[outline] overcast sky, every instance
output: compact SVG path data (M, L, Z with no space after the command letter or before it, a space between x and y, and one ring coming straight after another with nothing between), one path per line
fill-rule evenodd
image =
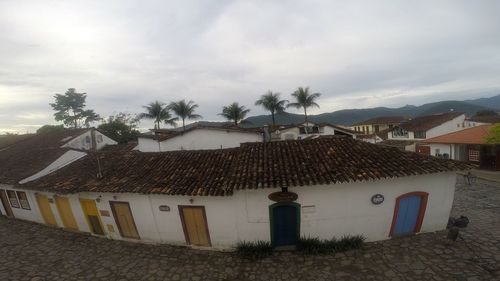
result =
M49 105L55 93L64 93L70 86L88 94L87 105L103 117L119 111L142 112L141 106L155 100L167 102L184 98L194 100L200 105L199 112L207 120L218 120L222 105L237 101L251 109L251 114L266 113L253 105L255 100L268 89L282 93L285 99L297 86L310 86L312 90L323 94L319 101L321 108L311 113L329 112L341 109L418 104L446 99L465 99L500 94L500 1L338 1L163 1L44 1L0 0L0 132L33 132L42 124L56 124ZM142 126L151 126L147 120Z

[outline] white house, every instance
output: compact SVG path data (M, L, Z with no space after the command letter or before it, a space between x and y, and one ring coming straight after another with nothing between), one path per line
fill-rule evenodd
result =
M23 205L28 202L26 193L21 191L16 192L12 191L12 187L16 184L29 182L49 174L78 160L86 156L88 150L98 150L107 145L113 145L118 143L95 129L90 129L68 129L62 132L35 134L24 138L4 147L0 147L0 197L2 205L0 209L1 213L10 216L25 219L30 219L33 211L30 207Z
M410 118L403 116L380 116L376 117L360 122L356 123L350 126L350 129L358 133L366 135L374 134L391 129L395 126L399 125L402 122Z
M397 141L403 141L410 151L416 151L416 152L429 155L430 153L429 147L424 145L419 145L420 142L426 139L453 132L458 131L463 129L463 125L465 121L465 114L458 112L448 112L446 113L441 113L416 117L408 120L394 127L389 133L387 142L382 142L382 144L391 145L391 143L397 143Z
M104 149L91 157L86 156L44 177L13 187L3 187L10 192L24 192L24 196L2 204L30 206L20 218L114 239L220 248L230 248L240 241L270 240L274 246L295 245L299 236L329 238L346 234L362 234L370 241L381 240L402 235L441 230L446 227L453 200L456 170L467 169L469 165L449 160L403 152L393 148L375 145L345 137L322 137L316 139L250 143L234 148L212 150L178 151L155 153L121 150L119 146Z
M319 123L309 122L307 123L305 122L301 124L294 124L281 126L277 129L271 132L271 140L297 140L320 136L325 136L340 135L347 136L352 138L356 138L356 133L350 129L336 125L325 123Z
M468 162L478 165L481 169L500 170L500 146L497 144L490 144L485 141L490 132L492 125L477 125L477 126L451 133L428 139L424 142L430 146L431 155L447 159L451 159Z
M187 128L185 131L179 130L157 130L150 134L144 134L138 137L138 145L136 149L142 152L160 152L180 150L218 149L239 147L241 143L252 142L262 142L264 138L262 131L258 129L244 128L233 126L210 126L203 123L197 123Z

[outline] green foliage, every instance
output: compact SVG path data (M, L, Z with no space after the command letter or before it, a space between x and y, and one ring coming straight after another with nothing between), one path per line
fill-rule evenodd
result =
M36 131L37 134L54 133L59 133L64 131L65 129L63 125L45 125L41 127Z
M243 120L250 111L250 109L246 109L245 106L240 106L239 103L235 102L231 104L223 107L222 113L218 114L224 117L228 120L233 122L237 126L240 121Z
M280 93L274 93L270 90L268 90L268 92L260 97L255 103L255 105L260 106L261 106L266 110L271 112L272 122L274 128L276 126L275 119L275 114L278 113L284 113L286 108L287 100L280 100Z
M486 110L481 110L476 112L475 116L495 116L499 114L496 111L488 109L484 109Z
M319 93L311 93L309 87L304 88L300 87L295 91L295 92L291 94L292 96L295 100L295 102L291 103L288 104L288 107L294 107L298 109L303 108L305 117L305 122L308 123L307 108L311 107L315 107L319 108L319 104L316 103L316 99L320 97L322 95ZM306 127L306 134L307 132L307 125Z
M190 101L186 102L184 99L176 102L171 102L168 107L168 109L173 111L175 115L177 115L182 121L183 130L185 130L185 120L188 119L198 119L202 118L202 116L194 113L195 109L199 107L198 106L194 101Z
M147 112L139 114L138 119L154 119L154 129L160 129L160 124L163 122L172 126L176 126L177 118L172 118L168 108L165 103L158 101L149 103L147 106L143 106Z
M107 136L116 141L120 143L126 143L130 141L136 141L140 133L137 129L138 117L132 115L128 113L119 112L120 113L108 117L98 128L101 131Z
M85 110L86 97L86 93L77 93L74 88L70 88L63 94L57 94L54 96L55 102L50 104L55 111L54 115L56 121L63 121L64 125L69 126L76 128L83 126L89 127L91 123L99 120L100 119L99 115L92 110Z
M322 240L318 238L303 237L299 239L297 246L297 250L309 255L330 254L336 252L342 252L350 250L357 249L361 248L364 242L365 238L361 235L346 235L339 239L333 238L329 240Z
M495 124L490 128L489 133L486 137L485 139L486 143L491 144L500 144L500 124Z
M238 243L236 252L241 257L246 259L253 260L262 259L272 254L273 248L269 242L265 241L261 241L249 242L244 241Z

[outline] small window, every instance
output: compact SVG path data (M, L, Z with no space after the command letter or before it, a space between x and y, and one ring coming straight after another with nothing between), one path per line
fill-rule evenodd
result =
M460 126L460 124L458 122L457 125L458 129Z
M19 200L20 205L22 209L31 210L26 193L27 192L17 191L17 196Z
M86 136L85 139L85 143L90 144L91 141L90 136Z
M103 142L103 138L102 135L97 135L97 143L102 143Z
M414 138L425 139L426 137L426 131L415 131L414 136Z
M11 190L7 190L8 197L10 202L10 205L14 208L20 208L19 202L16 195L15 191Z
M469 152L469 161L479 162L479 152L478 150L474 150L470 149Z
M438 149L435 149L435 156L439 156L440 154L440 149L436 148Z

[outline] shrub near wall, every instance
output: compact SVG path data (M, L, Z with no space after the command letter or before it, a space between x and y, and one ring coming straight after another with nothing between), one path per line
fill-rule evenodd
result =
M297 246L297 250L305 254L317 255L318 254L331 254L331 253L348 251L349 250L360 249L364 243L365 237L361 235L346 235L339 239L333 238L329 240L323 240L316 238L304 237L300 238Z

